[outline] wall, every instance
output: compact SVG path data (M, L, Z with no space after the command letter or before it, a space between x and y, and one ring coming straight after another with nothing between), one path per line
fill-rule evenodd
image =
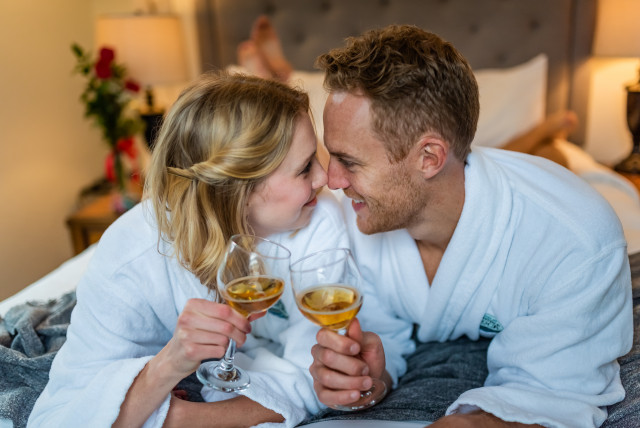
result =
M71 42L77 42L89 50L93 48L95 16L104 13L129 13L139 10L147 10L152 2L160 12L174 12L188 15L193 6L193 0L159 0L155 2L140 0L25 0L0 2L0 53L3 57L0 72L0 238L0 300L10 296L55 268L74 254L65 220L74 208L80 190L103 176L103 161L108 148L101 139L99 130L83 117L84 107L78 99L84 85L83 77L72 74L75 61L70 49ZM190 47L187 53L191 75L196 74L200 64L194 56L197 48L192 20L185 16L183 22ZM181 85L159 88L158 100L167 105L176 97Z
M102 160L106 152L97 132L83 117L83 107L77 99L82 89L82 81L70 74L75 62L69 46L73 40L86 46L92 44L93 30L91 21L92 3L85 0L26 0L0 2L0 52L3 58L0 73L0 217L0 299L9 296L54 268L72 255L71 243L65 224L65 218L73 208L79 189L101 176Z
M83 116L83 107L78 98L84 83L79 76L70 74L75 61L68 46L74 41L88 48L93 46L93 24L95 16L102 13L128 13L138 10L147 10L152 2L160 12L172 11L182 16L186 39L189 70L192 77L199 72L194 21L191 16L195 0L56 0L0 1L0 53L3 57L0 72L0 203L0 300L6 298L53 269L73 254L64 218L72 211L80 189L102 176L102 163L107 150L98 132ZM624 84L636 79L638 61L595 60L588 119L586 147L601 162L613 163L622 158L630 150L631 140L624 118L625 99ZM158 88L158 101L165 105L171 104L181 86Z

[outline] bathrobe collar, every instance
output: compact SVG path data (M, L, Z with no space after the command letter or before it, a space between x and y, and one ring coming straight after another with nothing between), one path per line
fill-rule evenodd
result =
M473 339L477 338L479 324L499 282L501 271L499 267L508 253L502 245L508 229L513 202L513 198L507 177L498 164L492 161L485 153L495 149L474 148L468 157L465 169L465 199L461 216L431 285L418 336L422 341L433 340L443 341L466 334ZM459 324L466 312L465 319L471 321L464 324Z

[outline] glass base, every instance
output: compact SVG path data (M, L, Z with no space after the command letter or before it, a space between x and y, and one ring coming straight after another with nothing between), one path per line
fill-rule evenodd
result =
M384 382L378 379L373 379L373 386L367 391L361 392L361 397L354 402L346 405L335 405L329 406L333 409L343 411L356 411L368 408L380 402L387 394L387 388Z
M200 365L196 372L196 375L200 382L209 387L224 392L237 392L242 391L248 388L250 384L250 380L249 375L242 370L236 367L232 367L230 371L226 371L221 368L218 362L212 361L214 362L207 362Z

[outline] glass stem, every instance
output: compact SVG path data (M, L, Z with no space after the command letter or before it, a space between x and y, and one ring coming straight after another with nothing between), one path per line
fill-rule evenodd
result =
M219 368L225 372L230 372L234 369L233 362L236 349L236 344L234 340L230 338L227 349L223 358L220 362Z

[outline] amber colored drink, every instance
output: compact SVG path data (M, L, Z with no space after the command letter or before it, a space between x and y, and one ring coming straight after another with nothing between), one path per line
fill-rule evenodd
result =
M223 292L223 296L229 306L245 316L251 314L265 311L271 307L280 297L284 289L284 281L279 278L275 278L259 276L253 277L243 277L230 282L225 288Z
M323 285L306 289L297 296L297 304L304 316L313 322L321 326L335 330L345 329L359 311L362 304L362 299L358 290L347 285L339 284L333 284L331 285Z

